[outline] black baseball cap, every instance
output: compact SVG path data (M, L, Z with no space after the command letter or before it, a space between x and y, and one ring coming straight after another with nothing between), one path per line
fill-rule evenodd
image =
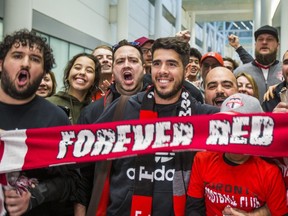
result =
M260 34L264 34L266 33L271 35L275 37L277 41L278 42L279 42L278 33L277 29L271 26L267 25L263 26L258 29L254 32L255 42Z

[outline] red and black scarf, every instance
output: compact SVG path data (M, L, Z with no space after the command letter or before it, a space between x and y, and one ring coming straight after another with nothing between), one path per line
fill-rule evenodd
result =
M173 203L174 213L176 216L185 215L186 191L190 175L190 172L192 164L192 159L186 160L183 158L186 153L176 153L175 158L175 170L173 180ZM132 198L131 216L136 214L137 211L146 216L152 215L153 189L153 182L149 181L141 181L135 178L134 194ZM154 88L153 87L148 90L143 99L141 108L140 113L140 119L154 118L158 118L158 114L155 108ZM193 111L193 100L190 94L183 88L179 101L180 107L176 106L174 111L172 111L172 116L188 116L192 115ZM144 166L148 173L153 173L156 165L154 155L144 156L138 156L136 159L136 168L135 170L139 171L140 166ZM135 172L135 176L139 176L139 173Z

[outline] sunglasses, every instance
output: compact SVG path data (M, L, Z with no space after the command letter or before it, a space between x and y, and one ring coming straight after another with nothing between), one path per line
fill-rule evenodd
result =
M114 51L120 47L121 46L128 45L124 43L119 43L121 44L118 43L112 46L112 50ZM129 45L134 46L138 46L141 44L139 42L131 41L133 42L128 42Z

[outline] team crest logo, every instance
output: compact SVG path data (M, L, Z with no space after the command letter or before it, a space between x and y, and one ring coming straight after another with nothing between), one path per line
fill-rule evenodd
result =
M244 104L242 100L242 98L238 97L231 97L229 101L228 100L225 106L228 108L233 110L234 109L240 108L240 107L244 106Z

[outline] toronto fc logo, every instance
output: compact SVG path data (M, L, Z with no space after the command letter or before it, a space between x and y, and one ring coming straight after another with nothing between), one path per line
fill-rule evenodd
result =
M236 109L244 105L241 98L239 97L234 97L230 99L226 104L226 106L230 109Z

